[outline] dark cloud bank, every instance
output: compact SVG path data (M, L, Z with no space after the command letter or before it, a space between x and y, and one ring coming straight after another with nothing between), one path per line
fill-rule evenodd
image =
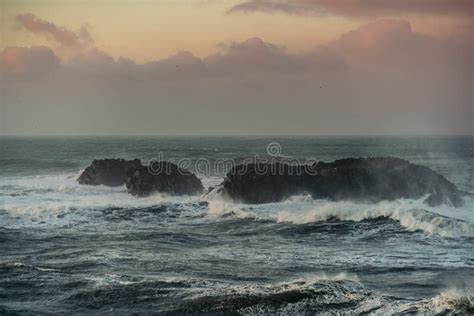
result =
M61 61L49 47L8 47L1 54L0 68L3 84L2 134L176 134L181 135L204 134L345 134L472 134L472 27L461 28L449 38L434 38L414 32L408 22L400 20L381 20L364 25L344 34L335 41L298 54L289 53L285 48L255 38L222 46L218 53L200 59L185 50L167 58L144 64L137 64L126 58L115 59L96 49L85 49L70 61ZM73 45L84 41L62 29L33 18L34 24L22 23L33 32L45 32L64 45Z

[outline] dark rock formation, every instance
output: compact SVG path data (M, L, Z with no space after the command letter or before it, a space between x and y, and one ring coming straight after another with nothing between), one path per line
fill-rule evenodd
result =
M130 194L138 196L145 196L155 192L159 192L174 195L192 195L202 193L203 187L201 182L192 172L178 168L178 166L169 162L162 161L160 162L155 162L150 168L140 165L141 166L136 166L128 170L126 180L126 186ZM153 173L149 171L153 169Z
M256 163L236 166L227 175L222 186L225 194L235 200L247 203L262 203L277 202L296 194L305 193L311 194L313 198L323 198L333 200L350 200L371 201L392 200L400 198L419 198L425 195L429 195L425 202L432 206L443 204L459 207L464 203L461 197L464 193L456 188L456 186L441 175L424 166L412 164L402 159L388 157L386 158L353 158L337 160L331 163L320 162L309 166L297 166L280 163L271 164Z
M189 195L202 193L203 189L201 181L191 172L180 168L175 164L167 162L155 162L151 168L142 165L139 159L132 160L116 159L106 159L102 160L94 160L91 165L84 170L78 179L79 184L93 185L120 186L125 184L129 192L134 195L140 196L144 196L154 192L160 192L175 195ZM153 174L150 170L154 170Z
M95 185L118 186L124 185L127 172L129 168L142 165L139 159L130 160L118 159L104 159L102 160L94 160L82 173L77 180L80 184L89 185Z

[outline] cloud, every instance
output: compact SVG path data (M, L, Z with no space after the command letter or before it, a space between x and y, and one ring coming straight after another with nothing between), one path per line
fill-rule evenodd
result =
M467 24L458 26L451 32L450 37L452 40L467 43L471 43L469 44L474 45L474 23L469 23Z
M468 65L471 61L472 43L466 35L470 29L466 27L461 27L447 39L434 38L413 31L409 22L401 20L379 20L361 26L342 35L337 40L302 53L289 53L284 47L273 44L256 37L240 42L221 44L219 52L203 58L196 57L190 51L181 51L170 57L139 65L123 57L116 60L106 53L95 48L82 51L73 58L64 63L63 70L81 76L120 78L147 80L158 80L207 78L215 76L237 76L257 74L276 76L319 74L356 67L374 68L387 67L410 67L418 69L429 66L438 67L442 65L452 67ZM59 58L47 47L21 48L6 48L2 54L3 68L17 75L25 74L30 72L39 73L59 66Z
M263 73L284 74L307 73L313 71L325 71L344 68L346 66L340 55L335 51L328 47L322 46L301 54L291 54L283 47L267 42L259 38L255 37L242 42L235 42L228 45L221 45L222 49L221 51L204 59L205 63L210 70L215 73L253 73L258 72Z
M207 73L207 68L203 61L188 51L181 51L167 58L147 63L141 66L140 68L143 74L148 78L158 78L162 77L171 78L184 78L192 79L203 76Z
M50 72L55 69L58 69L60 65L60 61L59 59L50 48L43 46L38 46L29 48L21 47L6 47L0 56L0 73L4 74L5 77L14 79L21 78L31 79L44 77Z
M276 12L282 12L288 14L300 14L311 13L304 9L315 9L311 7L307 7L304 3L293 1L282 1L262 0L258 1L252 0L253 1L248 1L235 5L226 11L229 13L233 13L242 12L246 13L261 12L271 13Z
M88 31L85 27L81 28L78 32L71 31L63 27L58 26L53 23L43 20L33 15L34 14L20 14L16 16L16 21L25 29L35 34L42 35L52 38L65 48L82 48L90 45L93 41Z
M456 40L463 37L464 29L459 29L459 36L453 36L449 39L438 39L415 32L411 29L411 25L407 21L399 20L380 20L363 25L356 29L343 34L336 43L347 62L353 65L378 66L398 66L423 67L431 65L437 66L449 64L450 65L467 65L472 59L470 45L471 41L462 41Z
M298 70L303 67L302 61L295 56L288 54L283 47L279 47L273 44L264 42L262 39L255 37L242 42L235 42L228 45L221 45L222 49L219 53L210 56L206 58L206 64L215 71L224 73L241 72L255 71L278 72L282 72Z
M228 13L242 12L247 13L259 12L292 14L297 15L333 15L350 17L354 18L363 17L392 16L403 14L444 15L464 16L471 17L474 4L472 0L397 0L393 1L373 0L250 0L238 4L228 9Z
M434 44L434 41L427 37L412 32L410 24L405 21L385 20L370 23L362 26L352 31L343 34L339 40L344 56L353 63L372 64L376 65L381 64L385 65L396 64L413 61L418 62L420 57L429 52Z
M448 39L431 37L414 32L408 22L397 20L381 20L366 24L345 34L331 42L302 53L293 53L280 46L257 38L221 45L218 53L200 58L186 51L150 63L138 64L126 58L117 59L97 49L82 50L75 58L59 63L59 59L48 47L21 48L15 47L6 48L1 54L0 67L2 74L4 126L3 131L8 134L155 134L379 134L439 134L472 133L472 46L466 37L470 28L460 28Z

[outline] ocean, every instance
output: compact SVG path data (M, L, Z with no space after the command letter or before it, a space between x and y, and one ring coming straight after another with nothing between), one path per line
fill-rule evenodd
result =
M294 196L283 202L257 205L238 204L213 195L171 197L158 194L141 198L129 195L124 187L87 186L77 184L76 177L94 158L139 158L144 163L157 157L167 160L188 160L206 188L217 185L223 180L226 170L203 167L196 162L232 158L238 163L249 157L268 155L267 146L272 143L280 145L278 155L302 160L313 159L328 161L348 157L396 156L429 167L445 176L463 190L474 193L474 137L92 137L46 138L0 137L0 315L19 314L224 314L320 314L474 313L474 224L473 197L467 197L464 207L429 207L421 200L401 200L373 203L315 200L308 196Z

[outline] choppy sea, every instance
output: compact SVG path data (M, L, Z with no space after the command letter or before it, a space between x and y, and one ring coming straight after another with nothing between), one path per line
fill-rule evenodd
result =
M309 158L326 161L349 157L395 156L428 166L446 177L466 192L474 192L474 137L115 137L36 138L2 137L0 141L0 314L131 314L274 314L355 313L383 314L398 313L474 313L474 221L473 198L467 198L464 207L429 207L420 200L396 200L371 204L346 201L336 202L312 199L308 196L295 196L283 202L260 205L235 204L218 196L172 197L158 194L140 199L127 194L125 187L85 186L77 184L76 177L95 158L140 158L144 162L157 157L168 160L188 159L206 188L221 183L226 170L200 170L195 162L202 160L213 161L224 158L239 161L257 155L265 157L269 143L279 143L281 156L304 160Z

